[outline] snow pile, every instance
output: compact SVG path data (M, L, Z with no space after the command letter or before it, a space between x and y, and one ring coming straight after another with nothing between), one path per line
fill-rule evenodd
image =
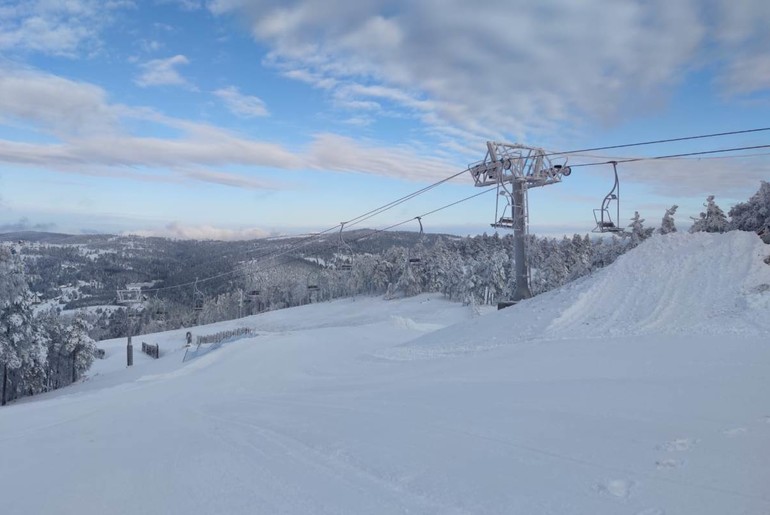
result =
M382 359L406 360L465 354L528 341L573 338L602 338L651 334L751 335L756 336L770 333L770 267L764 261L770 250L754 233L734 231L726 234L676 233L650 238L606 268L556 290L542 294L489 316L471 321L460 328L449 328L377 353Z
M547 329L550 337L582 337L676 332L689 334L696 333L722 334L726 333L757 334L770 329L767 310L770 293L770 267L763 262L769 249L754 233L734 231L726 234L673 234L651 238L619 259L584 285L576 301L559 315Z

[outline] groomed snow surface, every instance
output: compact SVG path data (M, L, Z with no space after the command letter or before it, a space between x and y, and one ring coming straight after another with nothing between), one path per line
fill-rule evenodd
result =
M495 514L768 515L770 508L770 267L763 262L770 249L751 233L657 235L593 276L498 312L475 316L472 309L429 295L395 301L362 297L290 309L192 329L197 336L237 327L253 327L258 335L229 343L203 356L182 364L184 330L135 338L135 367L125 369L125 340L102 342L108 357L97 362L85 382L0 409L0 511L4 514ZM159 343L162 355L156 362L137 352L142 342Z

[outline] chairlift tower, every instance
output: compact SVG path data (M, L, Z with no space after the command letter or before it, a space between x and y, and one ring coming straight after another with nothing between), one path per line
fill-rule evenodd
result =
M516 289L511 300L515 302L532 296L529 284L529 269L527 261L526 237L528 233L528 189L545 186L561 182L562 177L570 176L571 170L566 164L566 158L562 164L553 164L548 155L543 149L524 145L493 142L489 141L487 145L487 153L484 159L468 168L476 187L497 186L499 195L507 198L511 216L506 217L504 212L500 218L496 217L492 226L498 228L512 228L514 233L514 265L516 280Z
M128 286L127 289L121 289L117 290L117 304L122 305L126 307L127 343L127 367L133 366L132 328L133 328L132 318L140 318L139 310L143 305L146 299L142 292L140 287L136 286Z

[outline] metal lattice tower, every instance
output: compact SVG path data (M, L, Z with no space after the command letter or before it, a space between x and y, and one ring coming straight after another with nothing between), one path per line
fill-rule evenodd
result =
M476 187L497 186L500 195L508 197L511 208L511 216L496 218L492 226L498 228L512 228L514 232L514 266L516 277L516 290L513 295L513 302L532 297L529 285L529 272L527 256L526 237L528 233L528 188L540 187L561 182L562 177L569 176L572 171L565 164L553 164L544 149L517 144L511 144L492 142L487 142L487 153L484 159L468 168Z

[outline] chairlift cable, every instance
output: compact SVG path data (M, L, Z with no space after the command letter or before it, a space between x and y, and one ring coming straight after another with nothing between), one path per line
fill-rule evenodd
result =
M770 131L770 127L763 127L761 128L749 129L699 135L680 137L640 142L599 147L590 148L561 152L555 152L545 155L558 155L575 154L603 150L607 150L621 148L626 148L659 144L694 140L744 134Z
M619 164L646 161L685 158L689 157L747 150L762 149L770 148L770 144L751 146L739 147L693 152L674 154L646 157L641 157L631 158L589 163L582 163L570 165L571 168L603 165L615 163ZM726 157L742 157L740 156L723 156Z
M544 155L560 155L575 154L596 151L701 139L769 131L770 127L759 128L657 140L558 152L551 152ZM355 225L393 208L459 176L467 173L467 169L458 172L409 194L348 220L344 224L350 226ZM715 150L684 153L650 157L632 158L617 160L617 164L642 161L681 158L729 152L770 148L770 145L759 145ZM312 234L281 252L256 257L260 259L274 259L294 251L308 244L317 239L322 235L340 228L343 224L338 224L319 232ZM155 292L182 288L220 278L243 273L245 270L236 269L180 284L143 290L149 292ZM493 190L489 189L476 194L438 208L422 215L426 216L474 198ZM410 219L376 231L352 241L355 241L403 225L414 219ZM575 164L570 168L609 164L610 160L603 162ZM725 156L729 157L741 157L739 156Z

